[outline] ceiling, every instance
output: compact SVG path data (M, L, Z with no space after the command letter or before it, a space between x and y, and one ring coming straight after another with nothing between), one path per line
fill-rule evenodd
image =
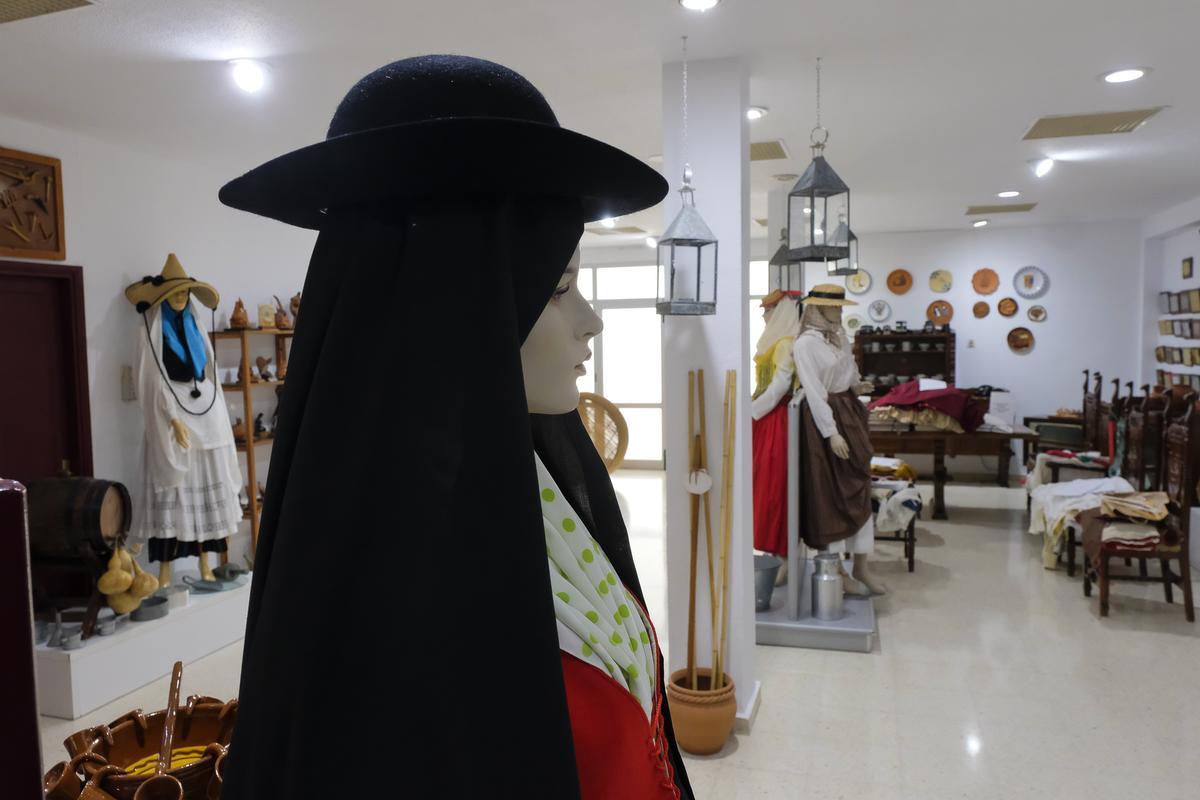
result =
M886 4L875 0L726 0L705 15L686 12L673 0L405 0L171 0L100 0L93 6L0 26L0 74L21 79L0 81L0 113L216 168L232 177L274 155L319 140L338 101L358 78L388 60L426 52L463 52L503 62L529 77L546 95L564 124L644 157L661 152L661 63L679 59L679 35L687 33L691 58L742 56L750 67L752 103L770 107L770 116L750 124L752 140L784 138L793 159L752 164L751 217L766 217L766 193L781 187L772 174L803 171L814 114L813 59L823 55L823 123L832 132L826 156L853 190L853 225L857 232L967 228L966 205L994 202L995 191L1017 188L1037 209L992 220L993 226L1138 219L1200 193L1200 94L1196 88L1200 4L1153 0L1135 3L1106 0L1009 0L999 3L928 0ZM1025 142L1021 136L1042 115L1131 109L1170 106L1133 134ZM245 96L227 79L226 59L253 56L272 65L270 89ZM1130 65L1154 67L1154 73L1133 84L1105 85L1098 74ZM1043 154L1061 161L1047 179L1035 180L1026 162ZM656 231L664 227L660 209L621 220ZM630 237L587 237L597 244L629 243ZM751 222L751 236L766 237L766 229Z

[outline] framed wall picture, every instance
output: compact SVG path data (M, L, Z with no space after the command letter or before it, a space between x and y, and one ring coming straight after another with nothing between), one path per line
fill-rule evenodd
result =
M1189 279L1193 277L1193 257L1187 257L1182 259L1182 268L1181 270L1183 279Z
M0 257L66 260L63 210L61 162L57 159L0 147Z

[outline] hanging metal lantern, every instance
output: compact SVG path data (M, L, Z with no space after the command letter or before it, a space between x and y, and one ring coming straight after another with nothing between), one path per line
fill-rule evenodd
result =
M858 251L858 239L841 218L838 226L835 230L834 241L837 245L846 244L848 253L846 258L826 261L827 276L847 276L856 274L859 270Z
M684 180L680 190L682 206L677 216L658 241L658 286L656 306L657 312L664 315L703 315L716 313L716 303L718 242L695 207L690 167L685 167Z
M683 37L683 63L682 74L684 175L680 193L682 200L680 211L658 241L656 310L661 315L714 315L716 307L718 241L695 207L691 168L687 161L688 123L688 80L687 37Z
M790 257L787 228L782 228L780 235L780 245L769 261L769 288L773 290L777 289L787 292L803 292L803 262Z
M820 85L820 58L817 62L817 123L809 135L814 158L788 195L788 215L789 247L791 258L806 262L827 262L849 258L849 238L843 234L839 242L838 223L844 223L848 231L850 220L850 190L824 158L824 149L830 134L821 124Z

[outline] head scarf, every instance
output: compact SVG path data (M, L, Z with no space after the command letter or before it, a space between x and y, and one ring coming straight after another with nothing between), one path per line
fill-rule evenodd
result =
M756 355L765 355L781 339L785 337L797 337L800 332L800 310L797 301L791 297L784 297L778 301L766 323L764 330L757 342Z

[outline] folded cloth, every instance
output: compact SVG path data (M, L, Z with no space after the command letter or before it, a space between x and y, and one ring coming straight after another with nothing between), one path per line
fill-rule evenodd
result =
M1143 545L1149 547L1156 545L1161 541L1160 531L1157 526L1141 523L1115 521L1109 523L1103 528L1101 540L1104 545L1112 544L1131 547ZM1104 514L1102 505L1101 513Z
M917 480L918 476L915 470L908 464L900 459L894 458L872 457L871 462L871 473L873 477L894 477L903 481L908 482Z
M1106 516L1119 516L1135 520L1161 521L1168 516L1168 494L1161 492L1137 492L1126 495L1106 495L1101 499L1100 512Z
M888 406L877 406L872 408L870 415L871 422L883 421L900 423L904 425L913 425L920 429L947 431L954 433L964 433L963 427L957 420L944 412L931 408L902 407Z
M872 410L884 406L892 406L902 408L927 408L942 412L958 422L966 432L973 432L982 424L985 413L983 406L975 400L970 393L952 386L940 390L921 391L920 381L913 380L892 389L884 396L873 401L868 408Z
M1076 515L1091 509L1099 510L1104 493L1133 493L1133 486L1125 478L1116 477L1078 480L1042 485L1031 493L1029 534L1043 534L1043 566L1048 569L1056 568L1057 556L1067 524Z
M875 526L877 532L894 532L906 530L909 524L920 511L923 503L919 492L915 487L909 486L902 489L888 493L886 497L880 498L878 511L876 515Z

